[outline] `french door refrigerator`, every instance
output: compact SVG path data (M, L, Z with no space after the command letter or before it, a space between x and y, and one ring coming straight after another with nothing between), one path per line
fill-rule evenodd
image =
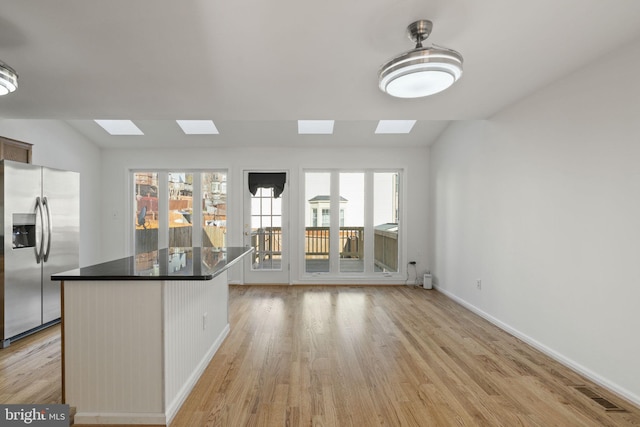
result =
M60 283L50 279L50 275L79 267L79 173L4 160L0 163L0 216L3 223L0 250L0 347L6 347L13 340L55 323L60 317Z

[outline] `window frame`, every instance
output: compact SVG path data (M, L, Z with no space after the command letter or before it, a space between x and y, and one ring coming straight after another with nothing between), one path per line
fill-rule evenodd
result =
M406 202L404 181L406 174L405 168L368 168L356 169L312 168L300 168L300 204L299 249L299 260L298 265L300 282L305 282L317 280L319 276L324 280L357 279L403 279L406 273L405 259L407 240L405 227L406 221ZM365 173L364 189L365 193L365 253L364 257L365 267L363 272L341 272L339 262L340 252L339 247L340 213L339 188L339 179L340 173L354 173ZM306 185L307 173L330 173L331 225L337 225L336 231L331 230L331 240L334 246L330 251L330 267L328 272L306 272L306 257L304 252L306 227L306 206L307 200L311 195L306 194ZM375 224L373 224L374 188L373 178L375 173L397 173L396 187L397 194L398 248L397 271L375 271L374 246Z
M158 249L168 248L169 242L169 191L168 178L170 173L178 173L193 174L193 194L198 194L198 203L193 202L191 247L202 246L202 235L204 228L203 212L201 200L202 196L202 174L206 173L213 174L226 174L226 180L221 183L221 190L223 186L226 194L227 213L228 217L231 203L227 190L230 176L229 169L223 168L201 169L181 168L135 168L129 169L128 178L127 204L129 212L137 213L134 201L136 195L135 182L135 173L157 173L158 223ZM135 223L127 220L127 246L129 254L134 255L136 251ZM229 224L227 220L226 233L229 234Z

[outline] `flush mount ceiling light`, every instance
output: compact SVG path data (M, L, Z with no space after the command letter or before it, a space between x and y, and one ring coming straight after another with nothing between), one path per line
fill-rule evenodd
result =
M422 97L438 93L448 88L459 79L462 73L463 58L457 51L442 47L423 47L422 42L430 35L432 28L432 22L428 20L419 20L407 26L407 36L416 43L415 49L404 53L390 60L381 67L379 73L379 88L390 95L402 98L413 98Z
M16 73L12 68L0 61L0 96L13 92L17 89L18 85L18 77Z

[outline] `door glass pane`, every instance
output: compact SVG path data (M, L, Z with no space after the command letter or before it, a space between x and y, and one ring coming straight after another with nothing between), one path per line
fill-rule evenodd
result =
M324 272L330 272L330 267L329 261L330 241L329 237L330 229L330 194L331 174L327 172L307 172L305 175L305 200L307 201L305 205L305 270L307 273Z
M158 174L154 172L136 172L134 175L134 197L135 215L134 219L135 229L134 246L136 255L151 253L158 250Z
M374 253L375 271L379 271L398 272L398 257L399 205L399 174L395 172L374 173L374 210L373 214L374 224Z
M203 227L202 246L207 247L226 248L227 213L227 187L226 182L227 176L226 172L206 172L202 174L202 212L203 218L202 223Z
M364 210L365 204L364 177L364 173L340 173L340 205L339 209L340 217L340 272L364 272Z
M251 195L251 243L254 248L252 270L282 270L282 197L274 198L273 188L258 188L256 195Z
M169 247L192 247L192 224L193 202L192 192L193 190L193 174L181 172L168 172L169 210Z

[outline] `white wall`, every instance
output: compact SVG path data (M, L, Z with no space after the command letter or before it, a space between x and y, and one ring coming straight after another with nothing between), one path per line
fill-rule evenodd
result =
M640 45L640 41L563 79L485 121L460 122L450 126L431 149L431 265L439 289L613 390L640 404L640 371L638 367L640 314L640 161L640 86L636 81L640 71ZM482 279L482 290L477 290L476 279Z
M80 266L86 266L100 261L100 221L101 217L99 197L100 181L100 150L96 145L82 136L64 122L55 120L1 119L0 124L0 135L33 144L32 163L59 169L76 171L80 173Z
M228 246L242 246L242 198L245 192L242 184L244 170L289 170L289 193L291 242L292 282L299 276L296 256L299 252L296 231L303 225L304 218L300 217L300 174L303 168L335 168L356 170L360 168L401 168L405 170L407 238L407 260L416 260L418 272L427 270L427 224L424 217L427 207L427 197L424 191L428 178L428 148L372 149L354 148L329 149L321 148L303 148L299 149L272 147L250 149L240 148L130 150L103 150L103 185L102 192L103 222L102 235L104 260L112 259L131 254L131 240L127 233L127 221L132 221L133 213L128 213L130 192L127 178L131 169L228 169ZM232 270L232 280L236 280L238 272Z

